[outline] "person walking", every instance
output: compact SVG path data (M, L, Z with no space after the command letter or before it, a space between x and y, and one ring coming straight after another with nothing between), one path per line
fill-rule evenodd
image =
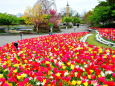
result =
M52 26L49 30L49 35L52 35Z
M74 33L76 29L76 28L74 25Z
M77 28L79 28L79 23L77 23Z
M23 33L21 32L20 31L20 37L22 41L22 39Z

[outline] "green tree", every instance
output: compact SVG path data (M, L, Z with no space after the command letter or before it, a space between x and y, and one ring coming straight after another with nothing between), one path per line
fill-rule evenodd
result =
M59 28L57 24L58 24L57 20L59 19L59 14L56 14L58 13L54 10L48 9L47 12L44 12L44 10L42 6L43 5L37 4L31 8L29 8L25 10L23 18L25 19L25 23L28 24L33 24L34 26L34 31L39 33L40 32L48 32L48 31L50 27L49 28L49 23L55 24L54 25L55 30L57 27L57 31L59 31Z
M109 3L104 1L103 1L99 2L99 3L95 8L102 6L109 6Z
M110 4L115 4L115 0L105 0Z
M109 4L109 2L103 2L105 1L101 2L96 6L92 12L92 14L88 16L88 18L90 21L92 25L97 26L101 26L114 27L109 24L113 24L114 26L115 14L115 4ZM108 25L110 26L107 26Z
M90 22L89 17L90 16L92 15L92 11L91 11L84 13L84 14L82 18L82 22L86 23L87 24L91 24L91 20Z
M94 9L93 13L89 18L93 24L98 24L103 23L103 24L107 22L108 22L108 20L110 17L109 13L110 15L110 7L108 6L104 7L106 6L101 6L99 7Z
M70 17L63 17L62 21L68 25L69 25L70 22L72 22L72 18Z
M19 24L26 24L24 18L23 17L19 17L18 20Z
M0 13L0 25L11 25L18 24L19 23L19 19L15 16L10 14L2 13Z
M76 23L80 23L80 18L78 17L72 17L72 21L73 25L76 25Z
M9 26L12 25L20 24L20 19L17 17L13 15L4 13L0 13L0 25L7 25L8 26L8 30L9 30Z

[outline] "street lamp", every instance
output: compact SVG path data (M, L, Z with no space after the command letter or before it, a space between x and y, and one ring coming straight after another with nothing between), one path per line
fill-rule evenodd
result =
M22 41L22 32L20 32L20 37Z

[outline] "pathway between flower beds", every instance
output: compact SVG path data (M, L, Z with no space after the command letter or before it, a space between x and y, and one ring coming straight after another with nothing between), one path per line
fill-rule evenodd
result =
M21 39L19 35L2 35L4 36L0 36L0 46L5 45L7 43L8 43L19 40ZM81 27L77 28L76 27L69 29L61 29L61 32L60 33L56 33L54 34L66 33L70 33L74 32L74 30L75 29L73 28L76 28L75 31L75 32L86 32L88 29L86 25L82 26L79 26ZM28 34L30 35L23 35L23 39L27 38L31 38L40 36L42 35L34 35ZM49 34L45 34L43 35L47 35Z

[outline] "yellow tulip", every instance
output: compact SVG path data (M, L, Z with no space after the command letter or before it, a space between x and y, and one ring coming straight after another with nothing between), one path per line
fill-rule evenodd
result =
M107 58L107 55L104 55L103 58Z
M10 59L12 57L8 56L6 58Z
M29 61L25 60L23 61L26 63Z
M21 76L17 76L17 79L21 79Z
M54 57L49 58L52 59L54 59Z
M48 61L44 62L47 64L50 64L50 62Z
M76 56L75 58L77 59L79 57Z
M64 66L66 64L63 63L60 65Z
M12 72L17 73L18 70L16 69Z
M77 83L79 86L82 82L83 81L77 81Z
M89 48L89 51L92 51L92 48Z
M15 64L12 66L16 67L19 67L19 64Z
M115 55L111 56L114 58L115 58Z
M22 75L21 73L21 77L26 77L26 74L23 73Z
M74 85L78 84L77 83L77 81L73 80L71 84Z
M70 65L72 63L68 62L67 65Z
M82 83L84 84L84 86L88 86L88 82Z
M43 83L46 83L46 79L43 79Z
M106 50L106 52L110 52L110 50Z
M23 73L24 74L22 74L16 77L19 79L24 79L27 75Z
M99 53L102 53L103 51L101 47L99 50L98 48Z
M88 78L91 79L91 75L88 75Z
M7 63L8 62L4 61L3 65L6 65Z
M107 85L101 85L104 86L109 86Z
M101 75L98 75L98 77L101 77Z
M71 69L74 69L76 67L73 65L71 65Z
M92 73L95 71L91 70L89 71Z
M55 73L57 74L55 75L59 77L61 74L62 73Z
M63 69L66 69L66 66L62 66Z
M3 78L3 74L0 74L0 78Z

